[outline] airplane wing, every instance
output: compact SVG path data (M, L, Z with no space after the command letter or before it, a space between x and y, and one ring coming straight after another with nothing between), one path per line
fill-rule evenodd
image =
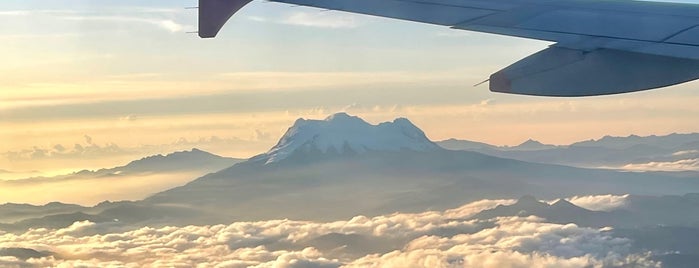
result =
M623 93L657 88L699 79L699 5L691 4L648 2L627 0L270 0L270 1L398 19L445 26L457 29L543 40L556 43L551 46L490 75L490 91L517 94L547 96L590 96ZM199 35L203 38L214 37L229 18L252 0L200 0Z

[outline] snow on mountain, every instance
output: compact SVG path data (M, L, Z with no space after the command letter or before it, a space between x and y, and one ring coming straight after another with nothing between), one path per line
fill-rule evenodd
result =
M281 161L299 150L306 152L315 150L325 153L331 152L340 153L364 153L370 151L415 151L419 152L441 150L441 148L426 137L424 132L411 123L408 119L402 118L396 119L392 122L386 122L376 125L372 125L358 117L349 115L345 113L338 113L321 120L298 119L295 123L272 149L262 156L267 159L266 164Z

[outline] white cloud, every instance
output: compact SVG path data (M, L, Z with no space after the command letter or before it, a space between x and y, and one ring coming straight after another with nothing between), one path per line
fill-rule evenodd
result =
M494 208L499 205L509 205L513 204L517 202L517 200L511 199L506 199L494 200L487 199L478 201L466 204L458 208L446 210L444 216L448 218L467 218L473 216L481 211Z
M102 145L95 144L90 136L85 135L84 138L86 143L82 144L76 143L72 146L66 145L56 144L50 147L41 147L35 146L30 148L14 151L1 152L0 155L5 157L11 161L34 160L49 158L66 158L71 159L85 157L99 157L107 155L123 154L128 152L112 142Z
M343 28L355 28L359 26L359 22L356 15L345 14L341 14L330 12L296 12L292 13L282 20L282 23L292 25L304 26L322 28L330 28L334 29Z
M684 159L672 162L652 162L637 164L629 164L621 167L621 169L632 171L699 171L699 159L695 158L696 159Z
M699 150L686 150L684 151L679 151L672 154L672 156L681 156L686 155L695 154L699 153Z
M266 22L270 20L264 17L258 16L247 16L247 20L248 19L252 21L261 22Z
M168 19L147 18L141 17L117 16L70 16L64 18L69 20L92 21L100 21L123 22L130 22L143 23L153 25L173 33L177 32L181 32L184 30L185 26L172 20Z
M485 99L480 102L480 105L483 106L493 105L497 102L496 101L495 99Z
M239 222L227 225L145 228L122 232L115 228L108 232L115 225L79 222L67 228L58 230L37 229L21 234L0 233L0 248L14 247L53 252L52 256L23 260L5 256L0 261L15 265L54 266L61 265L88 266L189 266L198 265L209 267L471 267L597 267L632 263L638 267L657 265L646 259L646 255L630 252L631 240L613 237L603 229L584 228L571 224L554 224L537 217L505 217L483 222L475 220L458 220L453 218L471 215L481 209L504 203L511 203L511 200L482 200L451 210L409 214L399 213L369 218L360 215L349 220L323 223L302 221L278 220L255 222ZM362 256L338 255L334 251L348 250L353 242L342 241L342 235L354 235L395 245ZM340 238L332 238L341 247L328 250L309 246L308 241L330 234L341 234ZM444 229L459 230L456 234L439 234Z
M30 15L30 12L25 10L13 10L11 11L0 11L0 16L23 16Z
M170 18L170 17L183 11L176 9L164 9L133 7L122 7L120 8L114 8L103 10L98 9L78 10L18 10L0 11L0 16L31 16L46 15L55 17L61 19L87 21L102 21L125 22L130 22L150 24L171 32L182 32L186 26ZM129 14L137 14L134 16Z
M599 211L610 211L621 208L625 206L629 196L628 194L626 195L604 195L582 196L576 196L566 199L576 205L590 210Z

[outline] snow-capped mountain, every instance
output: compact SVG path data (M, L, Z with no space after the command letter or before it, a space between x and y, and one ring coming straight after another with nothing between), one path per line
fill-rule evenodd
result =
M277 144L269 152L257 157L266 159L266 163L272 163L280 161L297 152L304 152L317 151L323 153L364 153L370 151L388 151L392 152L405 151L422 152L440 150L442 149L426 137L423 131L418 128L407 119L403 118L396 119L392 122L386 122L375 125L370 124L358 117L349 115L345 113L338 113L328 117L324 120L314 120L298 119L292 127L291 126Z
M529 194L551 199L563 196L598 194L672 194L692 192L699 190L699 181L673 177L662 174L642 174L601 170L592 170L553 165L531 163L495 157L475 152L444 150L428 140L423 132L406 119L397 119L391 122L372 125L359 118L340 113L322 120L299 119L270 151L217 172L199 178L183 186L158 193L144 200L147 205L178 205L184 207L206 207L224 216L229 215L237 220L258 220L278 218L313 220L336 220L357 215L379 215L398 211L412 212L453 207L464 202L487 198L511 198Z

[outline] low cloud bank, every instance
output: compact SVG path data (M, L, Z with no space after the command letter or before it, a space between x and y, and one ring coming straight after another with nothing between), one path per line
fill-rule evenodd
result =
M627 205L627 201L629 196L628 194L626 195L602 195L580 196L576 196L566 199L576 205L590 210L599 211L610 211L623 208Z
M685 159L669 162L652 162L637 164L629 164L620 168L622 169L632 171L699 171L699 158L694 159Z
M47 256L0 256L0 266L23 267L70 265L89 267L110 265L131 267L154 266L184 266L203 265L207 267L462 267L570 267L631 265L652 267L659 266L642 253L631 252L631 240L611 236L607 229L582 228L574 224L554 224L537 217L506 217L487 220L463 220L478 212L502 204L512 204L514 200L481 200L455 209L414 214L399 213L369 218L360 215L349 220L323 223L286 220L278 220L255 222L239 222L227 225L172 227L154 228L146 227L126 231L117 229L114 223L98 224L85 221L60 230L34 229L22 234L0 233L0 248L26 249L32 252L45 252Z

